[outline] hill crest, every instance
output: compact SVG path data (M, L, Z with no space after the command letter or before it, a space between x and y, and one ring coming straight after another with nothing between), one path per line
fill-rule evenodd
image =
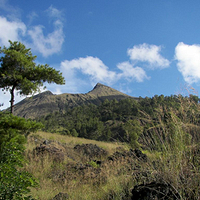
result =
M51 91L46 91L36 95L32 97L28 97L16 104L14 108L14 114L25 118L31 118L33 119L41 116L50 114L54 112L66 112L67 110L76 106L85 105L92 103L93 104L98 105L107 99L110 100L116 99L117 100L121 100L127 98L134 98L130 96L103 84L99 83L97 83L93 89L87 93L83 94L75 94L65 93L57 95L52 93Z

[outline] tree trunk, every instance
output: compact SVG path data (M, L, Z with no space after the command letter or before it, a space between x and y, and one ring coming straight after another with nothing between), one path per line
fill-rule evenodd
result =
M13 114L14 112L14 94L15 86L13 86L12 89L10 89L11 98L10 103L11 107L10 105L10 113Z

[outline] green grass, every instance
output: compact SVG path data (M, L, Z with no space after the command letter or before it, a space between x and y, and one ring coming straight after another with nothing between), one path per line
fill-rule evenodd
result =
M42 132L30 135L27 146L26 156L29 161L25 168L35 176L38 180L40 187L31 189L31 195L37 199L46 200L51 199L60 192L68 193L70 199L92 200L123 199L128 195L134 186L155 181L165 183L171 186L178 199L185 200L198 200L200 195L200 165L199 134L199 127L188 120L187 113L192 106L190 102L184 101L179 113L171 109L160 107L157 111L156 121L145 113L143 118L149 125L147 130L149 134L139 136L144 148L143 152L148 156L148 162L141 162L140 160L120 159L113 162L106 161L106 157L100 159L105 163L100 167L87 157L78 152L74 151L73 147L78 144L87 144L91 143L103 148L108 151L108 156L111 155L119 149L128 149L128 145L121 143L110 143L91 140ZM52 144L73 158L68 157L63 161L59 163L54 162L50 156L40 157L34 157L31 151L45 139L52 141ZM89 165L91 166L81 171L76 168L80 164L84 166ZM164 114L169 114L167 120L163 121ZM195 121L199 119L192 119ZM199 106L198 111L200 112Z

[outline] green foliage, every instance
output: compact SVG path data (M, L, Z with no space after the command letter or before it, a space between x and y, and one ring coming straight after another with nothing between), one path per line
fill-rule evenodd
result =
M19 144L17 138L18 137L12 138L9 142L5 142L1 145L0 164L0 199L5 199L3 200L12 199L26 199L28 200L33 199L28 195L30 191L29 187L33 187L37 186L37 184L35 180L32 176L32 175L25 171L20 170L20 167L24 166L23 165L24 159L23 155L24 149L23 145Z
M11 139L16 137L16 139L19 144L23 144L26 142L25 138L30 132L34 132L43 127L43 125L42 124L31 120L27 120L23 118L15 116L9 113L2 113L1 111L0 116L0 145L1 145L5 142L9 142Z
M42 123L37 123L33 121L18 117L8 113L0 113L0 199L29 199L33 199L28 195L29 191L29 187L37 186L35 179L27 172L20 169L23 165L25 161L24 158L24 145L26 141L26 137L29 133L37 130L42 127Z
M138 139L141 134L142 134L143 130L143 128L138 120L134 119L136 120L128 120L124 125L124 129L126 133L126 138L125 138L128 143L130 143L131 147L134 148L138 148L140 146L138 142Z
M80 106L67 110L65 114L61 113L51 114L36 120L43 122L45 126L44 130L46 131L55 132L63 127L62 134L66 134L64 130L68 130L72 135L85 138L106 141L115 141L128 142L133 148L140 147L140 143L144 144L150 148L163 150L164 146L162 141L167 140L173 147L175 139L180 138L177 134L182 135L186 138L190 138L191 135L197 138L193 133L192 127L198 127L200 122L199 120L200 115L198 111L198 97L191 95L189 97L177 96L172 96L156 95L151 98L140 98L137 100L129 98L119 101L112 100L112 101L105 100L101 105L97 106L92 104L88 105ZM183 122L188 125L193 124L187 132L183 130L178 129ZM77 134L74 134L76 130Z
M13 42L9 41L11 46L7 48L0 48L0 53L4 55L0 59L1 66L0 69L0 87L3 91L5 90L10 92L11 96L11 113L13 112L14 98L14 91L17 90L22 95L27 95L32 94L38 91L40 91L40 87L43 86L44 82L60 84L64 84L64 79L61 73L50 67L47 64L43 65L36 65L35 61L36 57L32 55L31 50L26 48L22 43L18 42Z
M75 137L78 137L78 133L77 133L76 129L72 129L71 135Z
M90 161L86 163L88 164L94 168L98 168L100 166L94 161Z

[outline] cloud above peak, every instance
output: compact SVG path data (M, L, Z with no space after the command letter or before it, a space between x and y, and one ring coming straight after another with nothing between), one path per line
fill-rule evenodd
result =
M144 43L142 44L133 46L133 48L129 49L128 49L127 53L130 57L131 60L137 62L146 62L149 64L149 68L153 69L157 68L161 68L162 69L168 67L170 64L169 60L165 59L160 53L161 49L161 46L151 45Z
M177 67L180 73L182 74L185 81L190 84L199 82L200 80L200 45L196 44L190 45L185 44L182 42L178 43L178 44L175 49L175 58L177 61Z
M70 74L70 76L71 78L75 76L77 70L81 71L82 74L88 76L92 82L101 82L105 83L110 84L116 80L116 78L118 79L116 72L112 71L110 71L108 67L98 58L96 57L88 56L84 58L82 57L81 57L77 59L74 59L70 61L66 60L65 61L61 63L61 68L63 72L63 74L67 76Z
M125 62L117 64L117 67L118 71L113 71L108 68L99 58L90 56L86 56L88 57L81 57L76 59L70 60L66 60L62 62L61 63L61 70L69 85L73 85L73 89L78 87L71 83L77 83L77 86L84 78L85 81L85 79L93 85L98 82L104 83L108 85L112 85L116 83L118 81L124 79L129 81L130 82L134 81L139 82L143 82L145 78L146 79L150 79L149 78L146 74L146 73L143 69L139 67L135 67L129 62ZM83 78L83 76L87 77Z
M144 62L149 64L149 69L152 70L156 68L165 68L169 66L170 62L166 59L160 55L161 47L154 45L143 44L141 45L135 46L127 51L130 59L126 61L118 63L115 71L110 70L109 67L104 64L99 58L90 56L77 58L78 59L66 60L61 63L61 70L66 79L69 84L73 85L73 89L78 87L73 84L76 79L77 84L82 80L86 79L93 85L98 82L104 83L110 85L112 85L119 81L125 80L129 82L137 82L141 83L145 80L149 80L150 78L146 73L146 72L143 68ZM140 62L138 67L137 62ZM84 79L83 76L86 76Z

